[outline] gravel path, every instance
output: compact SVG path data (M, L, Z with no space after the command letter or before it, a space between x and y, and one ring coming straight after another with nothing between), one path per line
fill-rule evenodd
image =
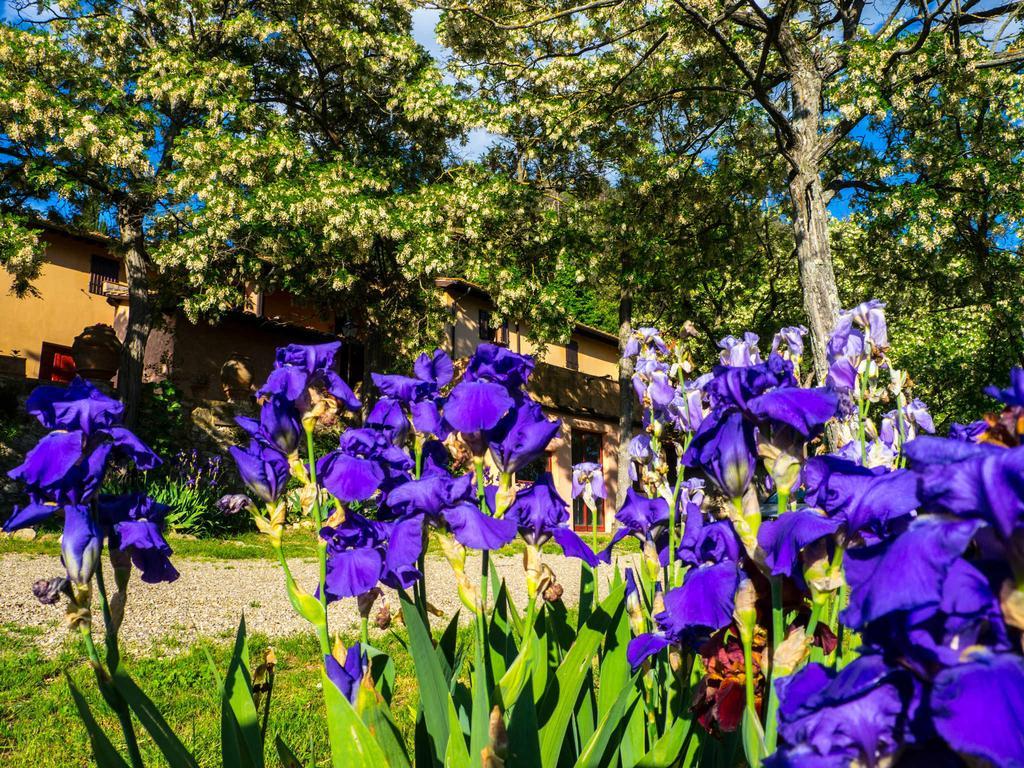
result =
M123 644L139 652L168 653L191 646L198 637L217 639L232 638L243 610L250 633L260 633L273 637L309 631L309 625L294 612L288 601L280 564L266 560L213 561L180 559L174 561L182 576L172 584L146 585L133 574L121 636ZM40 605L30 592L33 581L55 575L60 567L53 556L9 554L0 557L0 622L43 629L37 641L47 652L55 652L67 639L62 607ZM448 618L460 607L454 577L447 562L437 556L427 560L428 597ZM564 589L563 600L570 606L578 601L580 562L557 556L544 557ZM520 608L525 604L525 581L520 557L495 557L495 564ZM357 630L359 620L354 598L334 603L329 609L332 629ZM290 564L297 583L311 589L316 583L316 563L299 559ZM466 569L469 574L480 573L479 557L470 557ZM600 591L605 593L611 570L602 565ZM390 590L385 596L393 612L397 610L399 600ZM102 631L97 607L94 624L98 636Z

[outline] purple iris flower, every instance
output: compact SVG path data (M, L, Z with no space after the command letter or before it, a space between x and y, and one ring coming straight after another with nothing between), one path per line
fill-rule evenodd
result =
M69 505L64 507L65 518L61 546L62 560L67 570L68 578L71 582L82 585L89 583L99 565L102 548L102 535L88 507L81 505Z
M371 374L375 384L385 397L380 401L386 405L376 407L367 422L367 426L377 426L391 433L396 443L401 443L408 429L409 417L404 415L404 409L408 409L414 428L422 434L432 434L443 438L448 436L440 415L439 406L443 401L439 394L441 388L450 382L454 374L454 369L451 359L443 350L438 349L430 354L421 354L414 363L414 376Z
M793 675L780 678L775 684L779 695L779 735L781 743L777 752L765 761L766 768L784 768L790 766L819 766L882 765L910 738L911 712L920 696L919 689L908 671L889 666L880 656L866 655L855 660L838 672L813 662Z
M784 344L790 355L795 358L801 358L804 350L804 337L808 332L808 328L802 326L796 326L782 327L772 340L771 353L778 354L783 344Z
M350 440L350 449L333 451L320 458L317 463L317 473L319 482L344 505L356 501L365 501L374 495L380 487L385 477L384 472L376 458L372 453L360 449L364 447Z
M990 386L985 389L985 393L993 398L1002 402L1007 406L1024 406L1024 368L1016 367L1010 370L1010 386L1001 390L996 386Z
M17 509L3 526L8 531L39 522L63 504L77 505L87 503L101 486L110 458L126 459L142 470L150 470L161 464L158 456L129 430L120 425L123 411L122 404L106 396L92 385L77 378L67 389L48 386L38 388L29 396L28 409L41 423L54 431L44 437L27 454L23 463L8 472L8 476L25 484L31 504Z
M629 488L622 506L616 513L615 517L619 524L608 549L627 536L632 535L643 541L657 541L667 529L669 514L668 502L662 498L649 498L636 492L633 488Z
M79 431L89 434L95 430L112 428L122 423L124 404L106 395L92 384L77 376L67 387L53 386L41 386L34 389L26 403L27 412L36 417L43 426L51 430Z
M463 382L487 381L500 384L510 391L524 387L535 366L533 356L516 354L504 347L492 344L480 344L470 359L463 377Z
M236 417L236 423L254 439L274 445L288 456L298 451L300 436L300 416L292 401L279 394L268 396L261 406L259 421L246 417Z
M927 405L919 399L915 398L905 406L905 412L911 422L926 433L935 434L935 426Z
M514 407L507 412L495 426L486 433L491 455L499 472L513 474L542 456L551 440L557 435L561 427L560 420L546 418L539 403L520 394Z
M839 403L837 393L825 388L806 389L797 387L783 387L771 391L750 400L747 405L748 412L761 424L769 424L776 429L788 429L797 434L806 442L820 434L827 422L835 416Z
M708 635L730 624L733 620L735 593L740 581L740 573L735 562L727 562L693 568L687 572L682 586L669 590L664 596L665 610L654 616L660 631L637 636L631 640L627 649L627 657L634 669L646 659L669 645L696 645L706 639Z
M737 367L756 365L762 362L758 348L759 337L751 332L745 332L741 338L730 335L720 340L717 345L722 351L720 355L720 361L722 365Z
M919 505L919 478L907 469L886 472L882 469L869 469L849 460L834 456L820 456L809 459L803 469L803 481L806 489L805 500L808 505L823 508L830 516L845 522L847 537L868 530L879 536L884 535L895 525L901 524Z
M667 353L667 347L661 337L657 328L646 327L634 330L627 340L622 355L623 359L635 358L643 354L647 357L656 357L659 352L662 354Z
M986 432L989 428L989 424L984 420L978 420L965 425L955 422L950 425L948 437L953 440L957 440L967 442L977 442L978 438Z
M804 508L787 512L774 519L762 522L757 535L759 544L765 553L765 563L774 575L796 576L800 567L799 556L802 549L815 541L834 534L842 524L840 520L828 517L811 508Z
M846 552L845 572L850 591L849 606L842 612L842 619L847 626L858 629L892 612L940 606L944 580L969 544L980 526L979 522L928 516L914 520L905 532L895 538L872 546L851 549Z
M703 390L691 385L676 389L673 399L668 406L668 413L673 424L681 431L694 432L698 429L704 418L703 397Z
M645 432L634 436L630 441L628 446L628 450L630 458L629 469L629 476L631 480L635 482L638 478L635 463L646 466L653 460L654 454L651 448L651 435Z
M1008 539L1024 522L1024 446L1009 449L938 438L919 438L907 444L906 450L912 466L921 476L921 494L923 506L928 510L984 520L994 526L1001 536Z
M25 484L31 498L43 504L50 502L58 504L82 504L92 498L102 482L111 452L111 444L91 440L83 443L84 435L81 431L69 432L53 432L43 437L27 454L23 463L8 472L8 476ZM13 530L33 522L38 522L40 513L45 517L45 510L39 508L39 504L32 504L5 522L5 530Z
M492 381L480 380L467 381L464 376L464 380L453 388L444 407L443 416L448 425L454 430L459 432L476 455L482 455L486 447L486 431L495 428L501 420L515 405L515 401L503 385Z
M261 397L280 395L296 404L300 411L306 410L304 406L309 389L323 389L350 410L357 410L361 403L334 368L336 355L341 346L341 341L314 345L290 344L277 350L274 369L258 392Z
M422 353L414 363L414 374L420 380L433 382L438 388L446 386L452 379L454 375L454 366L448 354L440 349L436 349L430 354Z
M930 677L936 669L960 664L965 648L984 647L994 651L1010 650L1011 646L1007 628L1002 615L999 601L992 589L987 576L964 559L956 559L941 578L939 602L927 601L911 610L890 612L868 624L861 632L864 648L873 648L923 677Z
M514 520L523 539L529 544L540 546L552 539L561 547L565 555L579 559L596 568L600 559L567 524L569 517L568 505L556 491L551 473L544 473L527 488L519 490L514 501L506 513L506 518Z
M422 515L435 527L448 527L457 541L468 548L479 550L498 549L511 541L517 533L516 522L508 517L496 518L481 512L476 499L476 484L473 474L466 474L453 479L446 471L438 469L425 474L420 479L406 481L385 493L386 509L393 514L401 516ZM495 504L492 497L489 504L493 510Z
M571 494L574 499L583 496L588 486L590 494L594 499L606 499L606 491L602 469L601 465L593 462L581 462L572 467L572 487Z
M703 513L697 504L688 504L684 532L677 550L677 557L684 563L696 566L708 563L718 563L728 561L738 561L741 553L740 544L732 524L729 520L719 520L709 523L705 522Z
M726 496L732 499L741 498L752 480L756 463L757 449L755 428L739 411L731 410L724 413L713 413L708 416L695 434L682 459L685 465L702 470Z
M967 662L944 670L936 677L930 699L932 721L937 732L951 748L961 755L995 766L1024 766L1024 660L1016 654L974 653Z
M633 331L626 343L623 353L624 358L636 357L643 352L648 356L654 356L660 354L664 355L668 353L668 347L662 338L658 329L653 327L643 327Z
M327 677L350 702L354 705L358 692L359 686L368 668L366 656L359 642L348 648L344 664L340 664L334 656L330 654L324 656L325 669Z
M395 374L387 374L371 373L371 377L375 385L384 396L406 403L416 402L431 396L437 392L437 386L431 381L426 381L419 378Z
M378 489L387 488L405 481L413 463L405 452L393 444L387 432L365 427L346 430L340 437L338 449L322 457L317 464L318 479L342 504L369 499Z
M147 583L170 582L176 580L179 574L169 560L172 550L163 535L165 517L170 508L153 500L144 494L133 494L119 497L100 497L99 506L101 523L109 531L111 546L126 552L130 555L133 563L140 570L142 580Z
M326 593L329 601L358 596L370 590L380 582L396 589L406 589L422 576L416 566L423 547L423 517L415 516L394 521L373 521L349 510L344 521L337 527L324 527L319 533L327 543Z
M651 406L658 412L664 412L676 397L676 391L670 381L666 370L655 370L649 373L636 372L632 378L632 384L639 401L644 402L648 399ZM667 369L665 364L657 364Z
M368 427L372 428L389 435L391 442L397 445L403 443L410 426L409 419L402 405L402 401L396 398L386 396L377 400L364 423Z
M719 366L715 369L714 374L704 385L704 390L707 394L713 408L721 410L732 407L747 411L751 401L774 389L781 388L797 388L799 383L794 376L792 363L773 353L765 363L736 368Z
M888 348L887 325L884 313L885 304L877 299L872 299L858 305L844 314L848 315L855 325L866 330L874 347L884 350Z
M864 335L854 327L851 315L845 314L840 317L827 345L827 356L830 368L825 382L841 391L853 390L856 384L858 367L864 358L865 352Z
M935 433L934 423L926 404L919 399L915 399L902 408L908 439L912 439L916 435L918 430L931 434ZM895 445L898 434L899 411L895 409L883 415L881 426L879 430L879 439L887 446L891 447Z
M285 492L290 472L288 458L277 448L251 439L248 449L233 446L229 448L229 452L236 463L240 477L253 493L266 503L276 502Z

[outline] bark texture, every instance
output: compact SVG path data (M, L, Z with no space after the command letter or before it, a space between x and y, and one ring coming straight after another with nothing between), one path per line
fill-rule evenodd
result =
M125 424L130 428L137 427L141 399L145 349L152 325L151 303L149 293L148 257L145 244L142 215L130 209L119 208L117 216L120 235L119 246L125 266L128 289L128 315L118 376L118 389L125 406Z
M821 167L823 151L821 135L821 77L810 55L799 50L794 42L787 58L792 74L791 109L790 165L789 190L792 204L795 241L804 306L810 332L814 367L818 383L823 385L828 369L826 350L827 340L834 327L840 308L828 232L828 215L821 176Z

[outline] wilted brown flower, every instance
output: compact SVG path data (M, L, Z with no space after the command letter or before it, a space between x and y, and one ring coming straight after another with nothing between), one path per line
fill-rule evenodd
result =
M693 699L693 710L702 726L710 733L727 733L735 731L740 725L745 704L745 678L743 650L737 628L732 626L716 633L699 651L708 672L700 683ZM762 628L757 626L753 639L753 665L755 696L755 706L761 711L766 682L762 669L762 663L766 649L767 632Z

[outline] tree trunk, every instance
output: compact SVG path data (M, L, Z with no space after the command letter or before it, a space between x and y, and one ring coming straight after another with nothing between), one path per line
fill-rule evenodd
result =
M634 397L631 381L633 373L633 360L623 358L624 348L632 333L633 294L632 277L624 267L620 277L619 314L619 350L620 356L618 377L619 389L618 451L616 509L621 507L625 499L626 492L631 485L629 474L629 445L632 435Z
M120 234L120 250L124 261L128 286L128 315L118 376L118 388L125 407L125 423L130 429L137 426L141 399L145 349L151 328L151 310L149 292L148 264L141 213L123 207L118 210L117 218Z
M793 144L790 155L793 168L788 182L793 211L793 221L801 287L810 334L814 367L818 383L823 384L828 371L826 344L838 317L840 307L829 240L828 219L820 173L821 127L821 77L816 68L813 59L791 48L790 52Z
M822 185L818 173L811 175L797 174L792 177L789 185L794 211L793 219L800 280L804 306L810 332L814 368L819 385L823 383L828 371L826 344L835 324L840 308L828 232L828 215L822 195Z

